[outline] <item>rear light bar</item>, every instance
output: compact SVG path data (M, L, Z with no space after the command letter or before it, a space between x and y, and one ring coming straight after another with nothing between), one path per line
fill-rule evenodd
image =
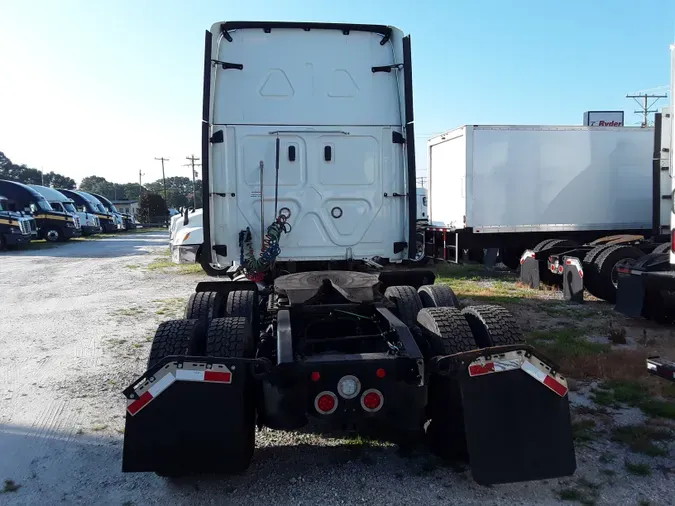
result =
M526 357L524 353L516 351L501 354L497 357L488 359L484 357L480 357L472 362L468 368L469 376L473 377L502 372L520 369L563 398L568 392L568 388L566 380L563 376L553 371L547 366L533 356Z
M364 411L372 413L378 411L383 407L384 399L382 393L377 389L369 389L364 391L361 397L361 405Z

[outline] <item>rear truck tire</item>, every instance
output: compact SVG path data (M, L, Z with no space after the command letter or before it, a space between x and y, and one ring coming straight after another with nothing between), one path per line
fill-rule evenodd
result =
M411 286L389 286L384 293L385 298L389 300L395 304L399 319L407 326L412 329L416 326L418 313L423 309L423 305L417 291Z
M471 329L465 317L458 309L451 307L435 307L421 309L417 315L417 323L421 329L431 352L431 357L441 355L449 355L472 350L476 348Z
M436 285L424 285L417 290L417 292L424 308L452 307L457 308L459 307L459 301L456 295L450 286L446 284L440 284Z
M661 244L660 244L654 249L652 253L667 253L669 252L671 248L671 244L669 243L663 243Z
M225 311L224 316L231 317L245 317L251 326L251 331L254 338L258 336L260 327L259 320L259 310L256 292L252 290L235 290L228 293L225 306Z
M59 227L49 226L51 227L46 228L42 234L44 239L48 242L54 243L63 241L61 240L63 235Z
M253 358L255 354L255 336L251 333L251 328L245 317L227 317L212 319L208 328L206 342L206 356L221 358L231 357L236 358ZM243 419L244 434L223 433L222 437L230 438L228 445L228 454L224 455L223 464L224 468L219 470L228 473L237 473L245 471L249 467L255 448L256 400L253 382L249 380L242 397L241 415ZM234 417L237 410L233 410Z
M458 381L450 376L441 376L432 374L429 379L429 389L426 413L428 421L426 425L426 438L432 452L442 458L450 460L467 460L468 456L464 425L462 399ZM426 339L432 356L447 355L469 351L476 348L469 324L458 308L423 308L417 316L418 325Z
M185 310L184 319L195 319L204 321L207 327L212 319L225 316L225 306L223 296L217 292L198 292L192 294L189 298Z
M157 328L151 347L148 362L148 369L152 368L156 364L167 356L176 355L203 355L206 329L204 322L196 319L190 319L188 320L175 320L163 322Z
M476 345L480 348L524 343L524 339L521 331L514 317L508 310L500 306L492 305L481 305L479 306L471 306L462 310L462 314L466 319L474 337Z
M211 320L206 336L206 355L215 357L253 358L255 354L255 340L251 330L250 324L245 317L224 317Z
M595 259L593 263L594 273L597 277L593 287L594 291L588 290L595 296L613 304L616 302L616 295L618 283L618 275L617 268L624 266L633 266L644 254L640 249L629 245L616 245L605 248Z

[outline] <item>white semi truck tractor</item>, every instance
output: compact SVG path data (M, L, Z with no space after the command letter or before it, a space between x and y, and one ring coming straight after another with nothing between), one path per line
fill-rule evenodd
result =
M469 460L475 481L487 484L570 476L576 468L566 379L557 365L525 343L512 314L496 305L460 308L450 286L434 283L434 273L417 267L417 213L411 49L410 38L393 26L337 23L230 21L213 24L205 39L202 140L203 214L203 252L212 266L234 270L230 278L198 283L186 305L184 319L162 322L155 333L146 369L124 392L127 401L122 470L173 476L190 473L237 472L247 469L255 452L256 429L298 430L314 418L328 430L375 431L404 447L426 441L432 451L449 460Z

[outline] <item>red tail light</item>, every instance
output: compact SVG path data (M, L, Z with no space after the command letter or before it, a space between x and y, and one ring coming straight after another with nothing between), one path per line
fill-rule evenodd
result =
M674 228L671 232L671 251L675 253L675 230Z
M382 394L379 390L375 389L370 389L363 392L361 399L361 405L364 410L368 412L375 412L381 409L384 400Z
M325 391L318 394L315 399L314 404L315 408L318 413L326 415L331 414L337 409L338 402L337 397L333 392Z

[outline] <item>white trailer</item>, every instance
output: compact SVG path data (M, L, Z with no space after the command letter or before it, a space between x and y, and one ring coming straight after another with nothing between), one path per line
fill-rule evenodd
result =
M429 172L429 220L432 225L426 241L436 257L441 249L444 259L459 261L462 250L499 248L502 259L508 265L516 265L523 250L543 240L564 236L582 242L617 233L650 234L653 222L652 205L653 183L651 174L654 128L561 126L488 126L466 125L428 140Z

